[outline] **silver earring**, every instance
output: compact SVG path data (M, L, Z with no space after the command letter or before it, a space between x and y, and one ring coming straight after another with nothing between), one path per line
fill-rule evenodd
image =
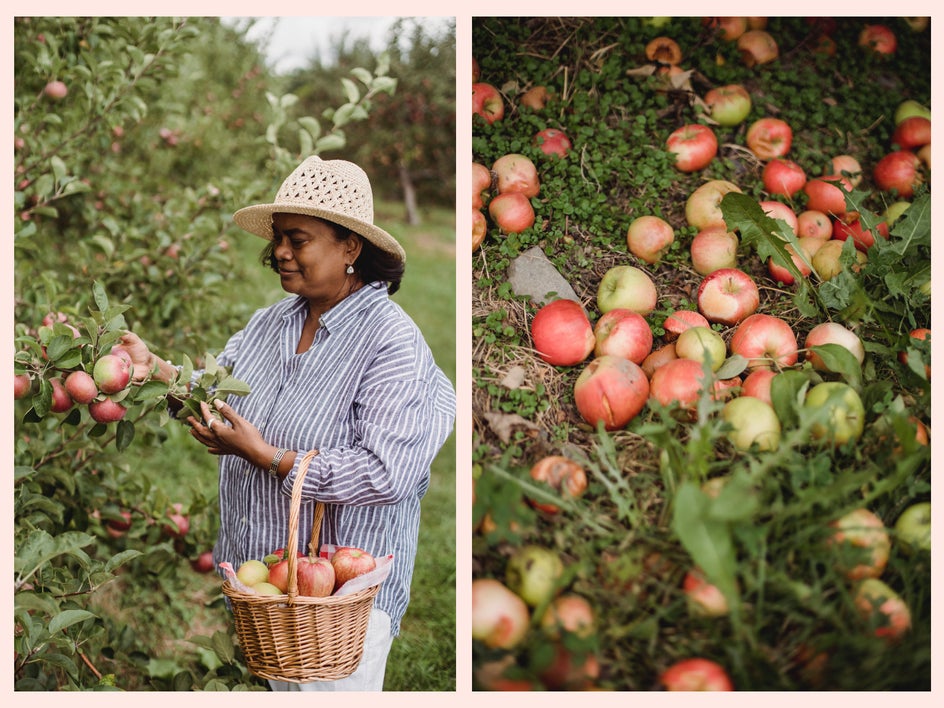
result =
M354 273L354 269L352 265L348 265L345 272L349 275Z

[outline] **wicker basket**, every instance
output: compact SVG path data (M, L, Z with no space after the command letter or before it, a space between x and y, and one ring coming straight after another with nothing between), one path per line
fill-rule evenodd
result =
M314 452L302 458L292 492L286 550L289 583L286 595L262 595L240 592L228 580L223 583L223 592L230 600L236 632L248 669L260 678L295 683L336 680L347 677L355 671L361 659L367 627L374 599L379 589L379 584L349 595L318 598L297 595L297 570L298 524L302 483ZM319 501L315 507L310 553L317 553L320 529L324 508Z

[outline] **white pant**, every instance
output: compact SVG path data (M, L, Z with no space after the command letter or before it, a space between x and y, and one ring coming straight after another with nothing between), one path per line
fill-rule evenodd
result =
M350 676L333 681L318 681L306 683L294 683L269 680L272 691L382 691L387 657L393 640L391 632L391 618L386 612L372 608L366 633L364 651L358 667Z

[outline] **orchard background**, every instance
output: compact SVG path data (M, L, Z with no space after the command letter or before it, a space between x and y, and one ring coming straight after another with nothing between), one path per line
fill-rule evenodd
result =
M417 321L447 374L455 381L454 279L442 275L454 272L454 26L435 36L406 17L391 28L388 49L377 56L364 40L343 36L325 59L283 76L269 71L258 46L245 40L250 21L227 27L215 18L33 18L15 19L14 300L13 367L30 380L15 402L13 427L14 687L18 690L265 690L243 667L220 589L221 580L205 562L218 526L216 463L167 412L168 387L149 382L112 396L128 410L118 422L97 422L83 403L58 402L52 381L91 367L126 327L138 332L160 355L176 363L208 368L202 385L240 388L214 367L212 356L255 310L285 295L258 261L262 243L231 225L231 214L240 206L271 198L283 178L308 154L350 159L364 166L375 188L376 219L402 241L411 258L398 300ZM388 690L449 690L454 688L454 441L451 437L434 465L410 606L386 676Z
M705 658L739 690L930 690L931 574L929 551L910 547L899 521L906 509L931 499L930 340L910 336L931 323L930 159L920 164L921 183L910 195L879 186L874 167L891 151L898 107L907 100L931 106L930 18L757 18L780 50L772 60L750 65L716 18L473 18L473 82L489 84L500 94L503 117L473 115L472 160L490 169L505 154L521 154L535 164L541 190L530 198L534 225L502 229L492 208L501 184L472 188L487 222L483 240L473 246L473 668L475 689L661 690L672 682L663 672L684 659ZM739 449L732 442L722 399L702 391L690 413L650 398L630 422L605 431L583 417L573 396L577 380L595 354L574 365L551 365L536 354L531 325L541 303L517 293L509 281L510 267L522 253L537 246L570 285L594 325L602 315L597 288L612 266L641 268L656 286L656 306L645 313L656 350L670 343L664 323L675 310L696 311L703 274L694 270L691 243L699 229L687 220L686 203L697 187L711 180L728 180L742 192L720 202L727 230L737 234L736 267L749 275L759 290L759 312L786 321L801 350L795 364L779 365L770 393L781 431L776 449ZM852 237L841 246L840 271L832 279L816 271L789 284L770 277L768 258L784 259L791 232L786 221L768 219L758 202L780 200L796 215L811 203L805 191L775 197L762 183L766 162L747 145L747 128L763 117L778 117L793 129L788 154L811 178L832 174L831 157L850 154L860 163L859 181L841 205L869 228L891 227L858 257ZM862 507L883 526L875 535L889 557L876 573L910 612L910 630L898 632L882 601L856 601L860 586L845 570L870 560L871 549L831 541L836 520ZM806 391L826 380L849 386L863 401L864 430L843 444L819 443L812 435L826 408L804 405ZM682 173L666 146L670 133L688 124L708 125L717 138L718 153L704 168ZM671 226L675 240L654 262L645 261L628 247L627 228L643 215L658 216ZM821 322L836 322L855 334L865 353L861 362L836 343L816 350L830 359L825 370L814 368L804 342L808 331ZM709 89L730 84L746 87L752 102L744 121L726 127L713 120L704 101ZM558 455L582 468L587 484L566 494L533 476L539 462ZM736 325L711 323L727 349L721 370L705 364L702 375L740 385L748 369L729 349ZM565 132L573 144L566 156L544 154L534 137L547 127ZM898 46L889 54L860 43L861 32L873 24L890 28ZM651 61L645 50L659 36L677 42L682 57ZM544 100L527 105L525 95L544 86ZM902 200L905 213L895 220L885 210Z

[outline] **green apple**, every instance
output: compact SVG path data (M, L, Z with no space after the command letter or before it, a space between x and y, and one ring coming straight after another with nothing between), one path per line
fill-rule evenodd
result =
M781 423L772 406L761 399L749 396L741 396L728 401L722 410L722 419L729 424L728 438L737 450L748 451L755 443L759 450L776 450L779 446L781 431Z
M919 116L931 119L931 111L927 107L912 99L908 99L899 104L894 115L894 121L896 126L908 117L915 116Z
M881 580L874 578L868 578L857 585L854 598L855 604L860 615L873 629L875 635L891 645L903 637L911 628L911 618L910 611L906 603L894 590Z
M825 420L821 418L811 426L811 434L814 440L832 442L835 446L860 439L864 429L865 411L861 398L854 388L844 382L834 381L827 381L812 387L807 394L804 403L804 408L810 411L827 410Z
M655 309L657 302L657 293L654 283L648 274L643 270L633 266L623 265L610 268L604 275L599 283L597 295L597 305L601 314L617 308L627 309L644 316L648 315Z
M897 538L901 543L904 549L910 553L917 551L923 551L930 552L931 546L931 502L919 502L910 506L903 511L896 522L894 528Z
M261 581L252 586L257 594L268 595L280 595L285 594L277 586L265 581Z
M563 573L563 563L556 552L538 545L529 545L516 550L506 565L505 575L506 585L530 606L535 607L551 599L559 590L557 584Z
M898 220L911 205L911 202L900 200L889 205L883 214L883 219L888 225L890 228Z
M252 559L241 564L237 571L237 577L239 581L248 586L252 587L259 583L268 581L269 569L263 561Z
M676 353L680 358L696 360L700 363L708 361L712 371L717 371L725 361L727 350L727 345L719 333L707 326L694 326L683 331L676 340Z

